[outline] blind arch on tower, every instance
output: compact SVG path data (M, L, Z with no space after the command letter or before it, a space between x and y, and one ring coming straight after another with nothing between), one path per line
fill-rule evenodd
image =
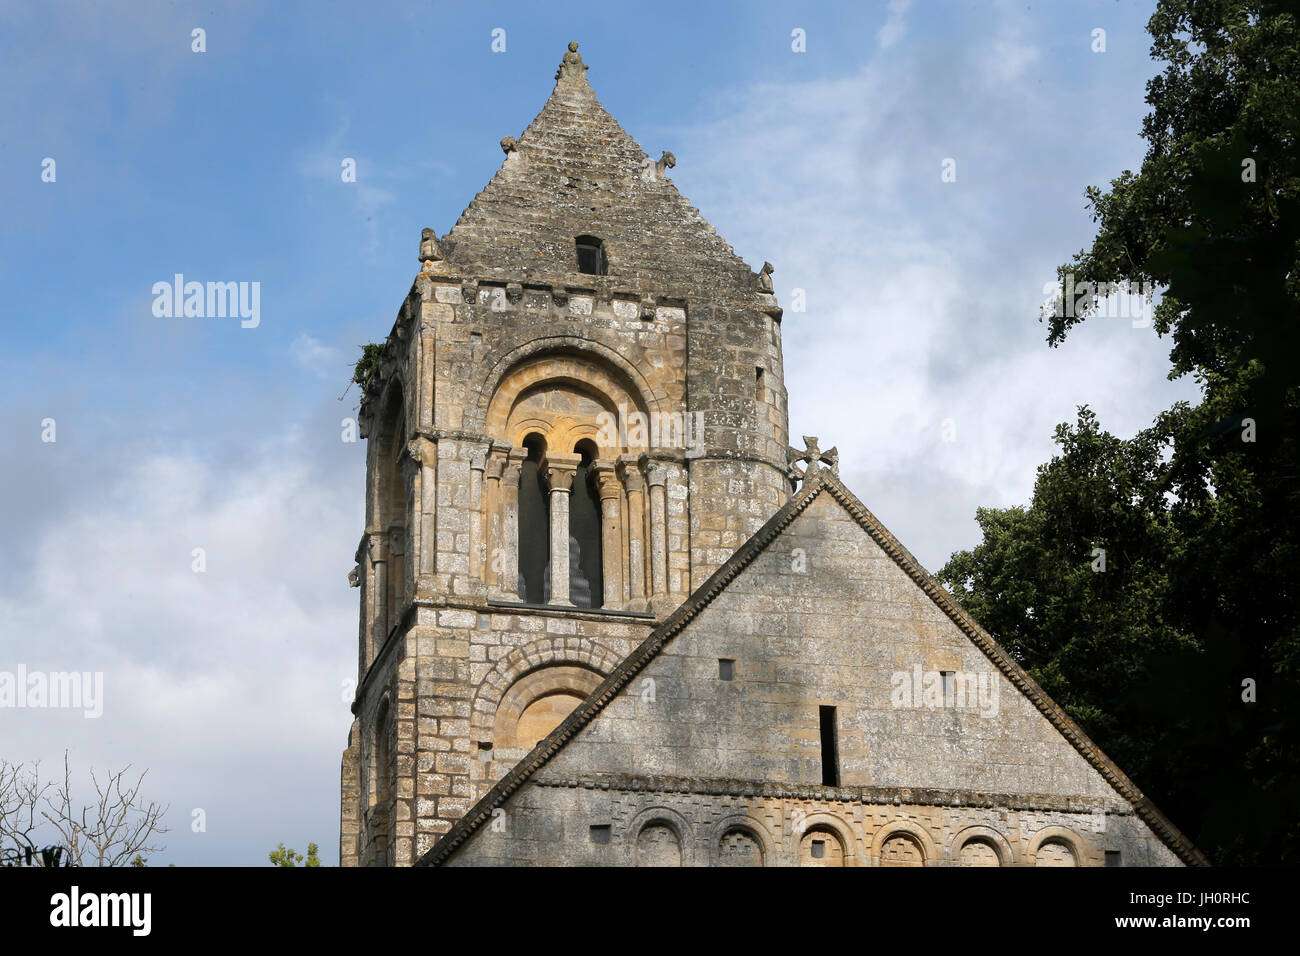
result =
M371 661L398 620L405 596L408 493L404 464L406 454L406 427L404 390L400 379L395 378L386 390L382 401L371 486L373 528L385 536L381 554L372 554L372 560L383 560L385 564L384 586L369 598L375 603L375 633L370 635L372 644L368 656Z
M651 411L657 411L660 403L625 369L606 357L590 353L560 351L525 356L503 373L492 392L485 411L484 431L495 439L507 440L517 447L530 431L543 433L550 449L570 452L580 439L589 438L597 445L601 459L633 449L628 446L629 422L635 425L634 416L640 416L648 424Z

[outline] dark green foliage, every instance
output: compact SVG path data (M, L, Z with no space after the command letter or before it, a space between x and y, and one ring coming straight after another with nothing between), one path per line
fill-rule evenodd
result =
M1192 374L1202 389L1200 403L1173 407L1129 442L1107 435L1085 408L1075 426L1057 428L1061 454L1041 468L1030 507L978 512L985 541L972 551L955 554L939 576L1160 807L1217 863L1300 863L1300 610L1300 469L1296 445L1300 414L1300 25L1288 6L1259 0L1162 0L1147 27L1165 71L1148 83L1147 153L1139 173L1125 172L1105 191L1086 191L1099 230L1092 246L1058 269L1062 282L1153 282L1166 290L1153 315L1157 331L1172 338L1170 377ZM1057 346L1097 305L1088 298L1048 319L1050 345ZM1091 570L1092 547L1106 548L1106 571ZM1244 700L1246 680L1255 680L1257 703Z
M370 384L378 373L381 365L383 352L385 347L384 343L371 343L360 346L362 354L355 364L352 383L359 385L363 394L367 392Z

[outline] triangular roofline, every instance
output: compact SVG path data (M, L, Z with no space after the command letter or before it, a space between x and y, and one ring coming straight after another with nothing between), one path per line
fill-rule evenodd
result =
M507 179L511 152L521 152L525 155L534 148L533 140L549 118L566 109L565 95L574 93L589 98L593 116L608 121L625 147L629 147L647 164L651 158L639 141L626 130L618 119L598 98L586 75L587 67L578 52L578 43L572 41L555 75L555 85L540 109L517 137L509 136L501 141L507 157L485 185L469 202L443 238L451 243L447 250L449 263L456 263L456 245L465 234L457 232L464 226L470 226L481 205L491 199L499 181ZM736 269L752 275L753 269L727 240L681 192L673 181L659 167L659 180L666 184L671 202L680 203L695 221L701 235L707 234L706 241L717 246L716 254L725 255ZM669 168L677 162L673 156ZM664 152L665 159L673 154Z
M1128 801L1136 813L1185 865L1208 866L1209 861L1090 739L1074 721L956 601L834 473L824 469L805 480L804 486L612 671L590 695L481 798L473 807L416 862L416 866L436 866L447 860L512 795L597 715L651 660L733 580L824 490L836 499L883 550L1034 705L1121 797Z

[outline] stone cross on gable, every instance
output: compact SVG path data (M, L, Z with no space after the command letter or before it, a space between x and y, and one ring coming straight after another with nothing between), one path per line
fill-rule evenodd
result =
M793 484L797 485L801 481L805 481L825 468L833 474L837 474L838 462L838 452L836 446L822 452L819 447L819 439L815 436L804 436L805 450L800 450L792 446L788 448L789 476ZM801 462L806 463L806 467L800 467Z

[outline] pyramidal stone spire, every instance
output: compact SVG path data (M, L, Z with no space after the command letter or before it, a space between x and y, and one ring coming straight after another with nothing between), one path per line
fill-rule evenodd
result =
M672 295L684 276L690 276L696 296L702 286L745 298L759 292L759 278L677 190L667 175L678 160L666 149L656 162L632 139L596 98L576 42L571 42L556 71L553 92L524 132L501 139L505 160L495 176L465 210L442 244L447 257L439 271L477 276L482 279L550 283L558 285L591 285L591 275L580 272L574 245L579 237L597 237L603 246L609 276Z

